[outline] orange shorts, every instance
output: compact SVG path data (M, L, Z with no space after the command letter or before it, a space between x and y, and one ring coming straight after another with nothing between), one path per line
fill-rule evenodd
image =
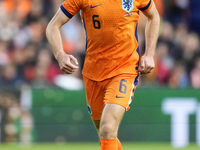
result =
M122 74L116 76L112 78L101 81L94 81L87 78L83 76L83 80L85 85L86 99L87 101L88 111L90 114L92 119L95 120L100 120L103 109L105 104L110 103L112 103L117 104L122 106L127 110L130 108L129 105L132 101L133 95L134 95L134 91L137 85L138 81L139 75L126 74Z

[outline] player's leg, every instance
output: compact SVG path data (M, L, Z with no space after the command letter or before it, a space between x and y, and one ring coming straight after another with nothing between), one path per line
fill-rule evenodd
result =
M101 149L99 150L120 150L122 149L121 144L117 137L118 130L119 126L120 123L122 118L125 111L125 109L124 107L117 104L106 104L103 111L100 123L99 135L101 143Z
M84 83L85 85L86 97L88 106L88 110L90 114L96 128L99 136L99 125L101 117L102 111L104 108L104 104L115 103L120 105L127 109L130 102L131 96L132 84L133 80L132 79L133 77L126 76L126 78L119 78L117 77L113 79L108 79L107 81L103 82L96 82L89 79L83 76ZM101 145L106 145L111 143L115 145L116 145L117 142L118 147L114 146L116 150L122 150L120 141L116 138L107 141L107 139L103 140L102 138L101 143ZM104 87L112 80L112 84L109 84L108 88L104 88ZM119 124L116 129L118 130ZM106 89L106 93L105 95L105 90L103 89ZM117 121L120 123L121 120ZM126 86L126 82L128 82L127 84ZM122 96L126 95L126 97ZM111 150L110 148L107 149ZM122 93L122 95L119 94ZM106 113L106 108L105 111Z
M124 114L125 110L125 108L124 107L117 104L113 104L109 103L105 105L102 115L100 123L100 126L99 135L101 139L113 139L117 138L117 134L119 125Z
M99 137L99 131L100 124L100 120L93 120L93 123L97 131ZM121 143L117 137L116 140L117 138L117 142L118 150L122 150L122 146ZM100 139L101 138L99 138L99 139ZM100 144L101 146L101 143Z
M104 101L103 103L105 91L103 89L102 91L101 83L96 82L89 79L84 76L83 75L83 79L85 87L86 98L88 109L88 111L90 115L94 125L97 131L98 137L99 135L99 127L101 116L104 106Z
M119 148L121 148L121 144L117 138L118 131L119 125L121 121L125 111L129 108L129 104L131 103L132 99L132 97L135 85L134 82L137 77L136 75L130 75L124 74L126 75L120 75L115 77L111 80L107 86L106 91L106 93L104 99L105 107L104 107L100 122L99 135L101 142L101 149L99 150L118 150L118 144L120 144Z

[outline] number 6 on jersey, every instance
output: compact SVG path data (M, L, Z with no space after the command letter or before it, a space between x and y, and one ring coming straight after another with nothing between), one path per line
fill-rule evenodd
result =
M127 87L124 83L128 82L126 81L128 80L123 79L120 81L120 85L119 89L120 93L121 93L125 94L127 89Z
M100 29L101 28L100 21L96 19L99 18L99 15L93 15L92 17L93 21L93 25L95 29Z

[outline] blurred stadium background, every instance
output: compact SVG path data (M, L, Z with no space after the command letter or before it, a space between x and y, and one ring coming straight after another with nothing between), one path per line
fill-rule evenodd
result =
M45 29L49 21L64 0L0 0L0 107L0 149L20 149L26 147L32 149L53 149L57 148L62 149L98 149L99 147L97 135L89 116L85 102L85 96L81 73L84 60L85 46L85 34L78 15L74 16L67 25L62 28L62 33L65 52L73 54L78 59L81 66L79 71L71 75L62 75L59 69L58 65L53 56L45 36ZM159 38L155 57L156 67L152 73L146 76L141 76L139 85L134 98L131 108L125 115L119 130L119 138L122 142L124 149L138 149L143 150L150 149L159 150L179 148L194 150L200 148L200 8L200 0L154 0L161 17L161 25ZM138 31L141 53L143 53L145 48L144 29L146 20L141 13Z

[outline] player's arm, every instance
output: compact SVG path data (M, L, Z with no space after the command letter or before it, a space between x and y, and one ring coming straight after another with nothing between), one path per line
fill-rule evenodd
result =
M76 59L76 58L71 55L65 53L63 49L62 38L61 39L60 29L64 24L68 22L70 18L69 18L62 12L60 8L59 8L57 12L49 23L46 30L46 35L52 50L55 57L59 64L60 68L61 69L63 73L70 74L74 72L78 69L78 63Z
M146 16L148 20L146 25L145 34L146 47L144 55L141 58L140 62L140 66L139 70L141 74L145 74L149 73L154 69L155 65L154 61L154 57L156 46L157 41L159 32L160 20L160 18L155 5L154 3L152 7L149 11L145 12L143 12L145 16Z

